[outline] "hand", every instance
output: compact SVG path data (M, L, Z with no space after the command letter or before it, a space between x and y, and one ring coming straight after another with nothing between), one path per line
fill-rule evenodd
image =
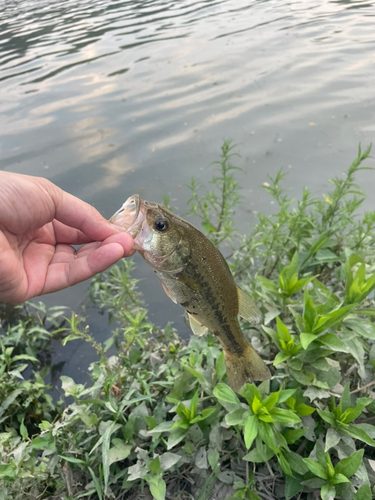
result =
M0 301L17 304L36 296L61 290L89 278L106 269L123 257L133 254L133 240L129 234L122 232L102 217L94 207L67 193L45 179L0 171ZM76 251L71 245L85 244Z

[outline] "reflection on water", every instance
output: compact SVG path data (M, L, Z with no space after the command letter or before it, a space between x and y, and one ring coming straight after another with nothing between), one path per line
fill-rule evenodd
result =
M273 209L259 187L268 173L273 174L282 166L290 166L289 183L296 193L306 184L319 193L327 191L327 177L340 174L355 155L358 142L366 144L374 140L375 2L333 0L280 1L238 0L117 0L5 0L0 7L0 168L29 174L46 176L61 187L93 204L108 218L132 193L139 192L147 199L160 201L163 193L171 193L182 213L189 193L182 189L175 191L193 175L205 182L212 174L211 160L216 159L223 138L232 138L240 144L244 206L239 218L243 231L254 221L248 210L269 211ZM141 262L137 273L146 279L143 286L154 320L162 324L171 318L183 328L180 309L161 296L159 284ZM75 305L84 294L86 286L45 299ZM371 193L375 186L373 173L365 171L359 181ZM371 196L365 208L373 208Z

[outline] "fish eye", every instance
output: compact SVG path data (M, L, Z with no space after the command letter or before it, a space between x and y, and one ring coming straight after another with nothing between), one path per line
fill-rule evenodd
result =
M167 219L163 218L159 218L155 221L154 225L155 229L160 232L162 232L166 231L169 227L169 225Z

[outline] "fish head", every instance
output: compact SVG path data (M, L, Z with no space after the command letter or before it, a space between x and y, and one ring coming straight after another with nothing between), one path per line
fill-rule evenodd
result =
M148 263L157 270L171 273L178 272L184 268L189 257L190 249L188 234L188 224L170 211L160 204L143 200L137 194L128 198L121 208L111 217L110 222L123 228L134 238L134 249L138 250Z

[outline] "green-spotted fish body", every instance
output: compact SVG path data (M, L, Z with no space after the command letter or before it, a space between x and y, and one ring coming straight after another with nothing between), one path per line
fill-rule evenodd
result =
M207 237L191 224L171 212L161 205L141 200L137 194L127 200L119 211L110 220L124 227L134 237L135 247L154 270L161 281L166 292L173 301L181 304L189 314L190 324L194 333L198 335L204 334L207 329L213 332L218 338L223 348L229 384L237 392L247 380L265 380L270 378L270 372L262 360L243 336L238 321L238 314L252 322L260 322L261 313L250 297L237 287L225 259Z

